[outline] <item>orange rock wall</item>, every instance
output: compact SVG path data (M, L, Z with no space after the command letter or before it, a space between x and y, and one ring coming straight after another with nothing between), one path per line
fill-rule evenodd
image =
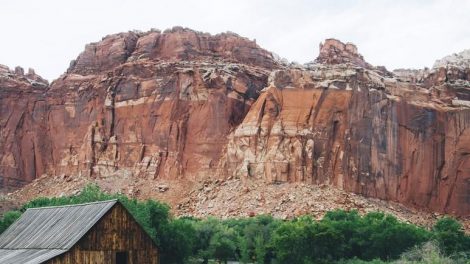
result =
M47 116L44 95L47 86L47 82L41 79L33 73L25 75L20 67L14 72L5 67L0 65L0 179L0 190L5 189L18 188L38 177L45 172L45 166L48 162L47 149L50 141L46 135L45 125Z
M358 71L350 76L342 76L347 89L325 89L321 87L322 83L313 81L309 84L294 81L283 88L276 87L274 83L262 93L247 115L242 124L231 134L226 157L223 161L224 173L234 177L261 177L270 182L288 182L301 181L317 184L331 184L346 190L372 197L397 201L411 206L467 216L470 212L470 182L469 157L470 109L452 109L433 104L423 104L419 90L409 96L407 101L394 94L396 83L381 83L382 89L367 87L374 81L365 72ZM292 79L306 79L294 71L291 75ZM402 92L408 84L398 84ZM340 77L334 75L334 81L338 82Z

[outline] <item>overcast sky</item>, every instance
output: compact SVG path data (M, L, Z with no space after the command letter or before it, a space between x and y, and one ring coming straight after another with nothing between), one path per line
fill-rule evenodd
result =
M167 0L75 0L10 0L0 2L0 63L12 67L19 65L25 68L32 67L41 75L50 80L55 79L66 70L71 60L77 57L87 43L99 41L105 35L134 29L146 31L152 28L164 29L178 25L213 34L228 31L232 31L256 41L260 46L292 61L303 63L313 60L317 56L319 43L326 38L337 38L345 42L354 42L367 61L375 65L385 65L388 69L401 68L420 68L432 65L435 60L444 56L470 48L470 0L326 0L322 1L308 0L199 0L195 1Z

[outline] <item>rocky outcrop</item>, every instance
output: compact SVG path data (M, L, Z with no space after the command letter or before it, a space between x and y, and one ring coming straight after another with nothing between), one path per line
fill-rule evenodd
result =
M46 114L46 107L44 94L47 89L48 83L38 75L37 76L31 68L26 75L21 67L11 70L7 66L0 65L0 181L0 191L20 187L38 177L43 173L47 159L41 154L47 151L47 147L49 144L48 138L45 134Z
M438 60L434 63L433 68L441 68L451 66L459 68L467 69L470 68L470 49L468 49L461 52L447 56L443 58Z
M243 121L231 135L223 167L227 176L244 178L261 178L268 182L301 182L333 185L345 190L373 197L400 202L412 206L461 215L470 215L470 153L470 109L468 103L468 83L458 91L450 78L434 80L433 73L442 71L438 68L419 83L419 79L401 81L397 76L388 77L370 67L358 66L366 64L349 59L356 50L334 41L332 45L335 56L330 60L324 57L331 53L320 52L319 65L313 65L309 70L286 70L274 71L270 77L271 82L264 90ZM359 54L353 58L362 58Z
M267 184L288 182L298 184L327 185L366 196L395 201L412 207L464 216L470 214L470 81L469 68L460 63L439 65L432 69L387 71L384 67L375 67L366 62L353 44L328 39L320 47L320 54L314 62L303 66L283 63L251 41L232 33L213 35L178 27L166 31L130 32L107 36L97 43L89 44L61 77L49 85L32 71L26 74L20 68L14 71L0 67L1 132L0 153L2 188L20 186L42 175L65 182L86 182L91 179L110 185L118 180L120 185L133 184L132 195L140 193L146 197L156 193L174 197L187 195L194 183L208 180L262 181Z
M324 43L320 43L320 48L319 55L315 61L316 63L327 64L338 64L349 63L365 68L371 68L372 66L365 61L362 55L358 53L358 49L354 44L350 43L343 43L336 39L327 39Z
M147 60L122 65L104 75L86 76L70 74L52 84L48 99L51 106L49 129L56 139L52 143L54 166L54 174L83 174L89 176L105 176L121 170L130 171L138 177L159 178L190 178L195 179L208 176L210 171L217 163L226 142L226 136L232 128L240 123L257 93L266 83L268 71L262 68L257 68L241 64L224 63L180 62L158 64ZM63 126L54 126L60 122Z
M276 64L271 53L262 49L254 42L230 32L213 35L179 27L175 27L162 33L158 30L153 30L149 32L129 32L106 36L100 42L89 44L85 47L85 51L80 54L76 60L72 61L68 73L84 75L97 73L110 70L123 63L144 60L148 60L157 62L161 61L219 61L239 63L258 66L270 69L274 67Z
M11 143L2 144L2 174L19 182L15 186L23 184L42 175L70 175L78 177L104 177L114 174L125 174L152 179L197 179L209 177L217 164L226 143L228 133L240 123L261 89L265 87L269 73L277 64L270 53L258 47L254 42L232 33L212 35L178 27L166 31L130 32L107 36L100 42L89 44L71 65L67 72L48 87L38 92L29 84L14 83L28 91L24 101L12 99L18 92L8 88L8 83L2 82L0 86L7 103L2 104L2 121L7 122L4 132ZM20 158L12 157L11 144L16 144ZM33 82L31 76L25 75L24 79Z

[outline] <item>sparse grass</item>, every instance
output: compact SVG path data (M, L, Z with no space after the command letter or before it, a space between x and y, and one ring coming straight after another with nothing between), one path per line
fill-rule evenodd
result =
M399 260L398 260L393 263L400 264L469 264L470 260L464 254L452 256L453 257L446 256L442 253L436 241L429 241L418 247L416 247L404 253Z
M340 261L336 264L383 264L387 263L394 264L470 264L470 256L464 253L462 253L452 256L446 256L440 249L436 241L429 241L419 246L415 247L408 251L402 254L398 260L387 262L379 260L368 261L364 261L359 259L352 259L348 260Z

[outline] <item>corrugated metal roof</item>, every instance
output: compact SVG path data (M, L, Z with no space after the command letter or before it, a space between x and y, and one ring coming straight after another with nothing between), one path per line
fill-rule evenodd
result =
M53 249L68 250L96 224L106 212L116 204L117 200L107 201L75 205L37 208L29 209L0 236L0 249Z
M18 249L12 250L4 249L0 249L0 263L5 264L36 264L41 263L61 254L65 253L68 250L46 249Z

